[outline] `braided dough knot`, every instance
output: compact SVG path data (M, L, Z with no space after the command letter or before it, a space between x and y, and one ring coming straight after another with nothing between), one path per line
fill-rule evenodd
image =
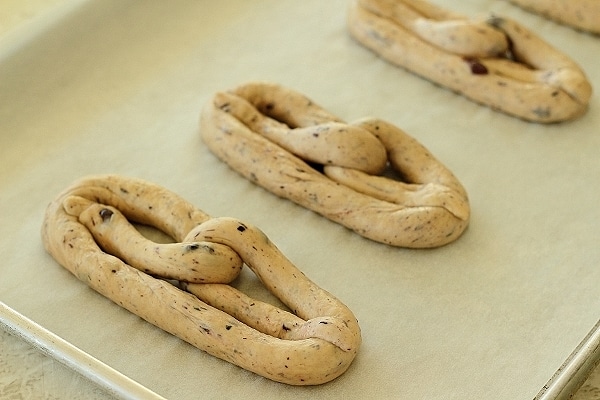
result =
M178 196L159 186L140 180L111 175L82 178L66 189L47 207L42 232L42 238L47 251L62 265L95 290L151 323L175 335L208 353L275 381L296 385L312 385L330 381L345 372L356 355L361 342L360 328L352 312L334 296L317 286L295 267L259 229L232 218L212 218ZM255 273L267 289L291 311L253 299L228 284L238 277L244 263ZM129 220L155 227L173 238L176 242L163 244L147 239L131 224Z
M291 200L351 229L370 239L397 246L420 248L440 246L457 239L467 226L470 212L466 191L450 171L445 167L423 146L400 129L382 120L367 118L348 123L329 113L301 94L275 84L260 82L253 82L238 87L232 91L217 93L203 110L201 120L201 135L209 149L239 173L277 195Z
M586 111L593 90L584 72L573 60L515 21L494 16L486 19L471 19L451 12L422 0L355 0L350 8L348 22L350 34L360 43L388 61L463 95L472 100L508 114L530 121L548 123L574 119Z

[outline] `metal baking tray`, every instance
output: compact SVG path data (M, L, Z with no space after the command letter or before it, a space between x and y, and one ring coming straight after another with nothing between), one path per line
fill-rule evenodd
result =
M600 232L598 200L600 102L594 93L588 113L574 122L550 125L528 123L490 110L386 63L353 41L345 29L346 0L170 2L56 0L37 14L33 9L19 15L32 17L1 33L0 55L0 251L3 261L0 284L1 326L121 397L161 396L165 398L227 397L296 398L312 397L481 398L566 398L598 361L598 347ZM260 227L307 276L347 304L358 317L365 342L349 370L334 382L315 387L293 387L271 382L204 353L139 319L83 285L46 254L38 236L46 204L76 178L94 173L115 173L147 179L171 189L213 216L234 216ZM421 142L458 177L468 191L472 208L471 225L459 240L441 248L425 250L400 249L374 243L288 201L276 197L238 176L209 152L198 137L199 111L215 92L252 80L274 81L303 93L346 121L374 115L397 125ZM594 87L600 87L600 70L596 69L600 39L545 20L502 1L464 1L459 4L438 0L439 4L469 15L492 13L516 18L576 60L585 70ZM239 285L253 293L260 293L259 283L247 272Z

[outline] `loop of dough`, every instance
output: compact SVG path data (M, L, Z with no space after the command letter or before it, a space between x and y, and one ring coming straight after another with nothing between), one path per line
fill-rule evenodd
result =
M208 353L272 380L293 385L314 385L331 381L346 371L357 354L361 341L360 328L352 312L336 298L313 283L282 254L260 230L233 219L213 219L178 196L161 187L144 181L112 175L87 177L75 182L50 203L46 211L42 228L42 238L45 248L58 262L90 287L136 315ZM102 251L86 224L93 226L93 233L102 243L106 236L116 233L122 239L131 232L121 219L124 215L136 221L157 227L177 240L195 245L202 243L220 251L209 254L229 268L241 263L238 252L272 292L300 315L280 311L291 326L287 335L271 335L273 329L255 329L239 307L237 300L228 307L235 310L233 316L224 312L223 302L215 298L215 307L163 279L157 279L137 269L115 256ZM204 284L182 282L181 287L198 287ZM273 307L265 305L266 316L273 314ZM110 246L117 239L113 238L106 241ZM222 283L212 283L219 288L225 287Z
M219 93L203 108L200 121L200 130L203 141L214 154L243 176L273 193L314 211L372 240L400 247L425 248L441 246L457 239L467 227L470 213L466 191L450 171L437 160L427 149L401 130L381 120L365 119L347 125L346 132L356 132L358 137L377 141L377 145L369 145L368 152L358 154L385 154L387 162L408 181L408 185L385 178L372 176L366 180L356 174L349 177L350 171L362 172L381 169L381 160L360 164L359 168L327 162L322 163L325 174L310 166L307 160L292 152L293 146L284 146L271 139L273 130L292 131L296 129L312 129L334 123L340 127L343 121L329 113L303 95L275 84L253 82L239 86L226 94ZM340 147L340 160L353 160L354 147ZM377 186L388 186L381 189L363 190L372 187L371 178L378 181ZM424 185L428 188L410 194Z
M509 46L506 52L479 56L468 56L453 49L453 44L431 43L421 30L432 30L430 34L435 36L441 22L420 24L416 31L415 24L407 23L397 16L409 5L429 10L424 0L354 0L348 12L348 28L352 37L358 42L392 64L402 67L424 78L465 96L471 100L507 114L529 121L541 123L551 123L575 119L587 111L592 89L590 83L581 68L567 56L521 25L506 18L492 17L486 22L488 28L506 37ZM456 28L460 17L450 13L447 18L451 26ZM483 44L496 43L484 34L483 39L472 35L474 43L482 40ZM465 43L469 40L447 36L448 40ZM442 11L436 9L436 16L446 17Z

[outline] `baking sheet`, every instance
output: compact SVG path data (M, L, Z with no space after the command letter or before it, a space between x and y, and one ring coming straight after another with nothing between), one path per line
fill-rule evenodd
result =
M298 398L309 396L429 398L533 398L559 368L598 320L600 271L598 185L600 175L598 97L594 94L589 112L576 122L547 126L528 123L486 109L382 61L350 39L345 28L346 1L199 1L153 2L87 1L69 2L58 12L34 25L30 35L6 35L0 43L0 187L2 276L0 301L96 359L165 398L227 397ZM71 181L91 173L117 173L151 180L175 191L211 215L237 217L259 226L295 264L319 285L335 294L357 314L365 341L349 371L330 384L302 389L271 382L199 351L137 318L81 284L44 252L38 235L44 206ZM435 250L398 249L374 243L249 183L216 159L200 142L197 125L200 107L216 92L253 79L274 81L298 90L346 120L376 115L401 127L424 144L454 172L468 190L473 211L470 227L457 242ZM596 89L600 84L596 60L600 50L600 39L555 24L500 1L466 1L459 3L435 2L470 15L492 12L517 18L581 63ZM248 272L240 285L254 294L260 289Z
M29 344L36 350L50 357L90 381L109 395L122 399L144 399L165 400L145 387L127 377L59 337L33 321L0 302L0 328Z

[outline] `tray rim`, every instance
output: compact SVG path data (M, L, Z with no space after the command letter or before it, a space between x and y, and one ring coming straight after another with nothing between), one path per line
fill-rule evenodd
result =
M0 301L0 328L24 341L40 352L56 361L95 384L111 395L121 399L146 399L165 400L163 397L92 356L30 319Z
M90 381L117 398L131 400L140 398L162 400L167 400L158 394L87 353L30 319L13 309L0 300L0 328L26 342L34 348ZM585 381L596 366L600 365L600 319L594 326L537 394L533 400L569 400Z

